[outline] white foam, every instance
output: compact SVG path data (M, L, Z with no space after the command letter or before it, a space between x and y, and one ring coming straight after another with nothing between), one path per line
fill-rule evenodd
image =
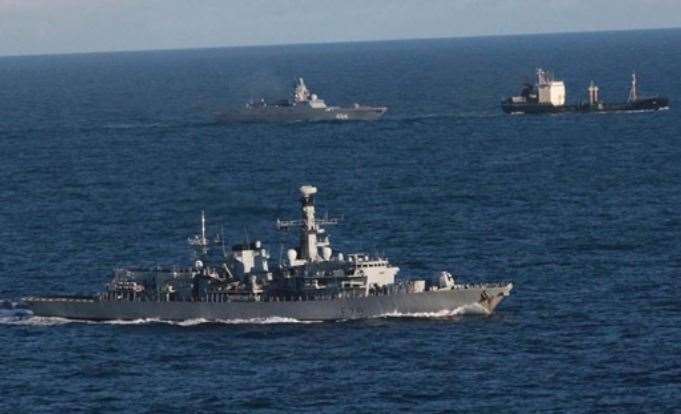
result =
M27 317L23 316L6 317L0 318L0 324L9 325L16 325L39 326L52 326L63 325L73 323L73 321L68 319L63 318L51 317L40 317L31 315Z
M35 316L30 310L21 308L13 309L0 309L0 325L41 326L57 326L74 324L138 325L164 324L183 327L189 327L207 324L242 325L301 324L318 323L323 321L303 321L292 318L275 316L264 318L234 319L212 319L200 318L176 321L153 318L145 318L130 320L117 320L97 321L72 319L57 317L47 317ZM447 309L435 312L417 312L413 313L391 312L376 316L376 318L408 318L441 319L450 318L466 314L490 314L481 304L476 303L458 307L454 309Z
M218 319L214 320L201 318L178 321L164 320L156 318L149 318L130 320L117 320L97 321L70 319L58 317L42 317L32 315L29 310L27 313L4 316L0 316L0 325L51 326L57 326L69 324L95 324L118 325L131 325L164 324L185 327L195 326L205 324L223 324L227 325L240 324L253 324L260 325L275 324L314 323L320 321L302 321L291 318L278 317L243 319Z
M466 314L481 314L486 315L490 313L483 306L478 303L461 306L454 309L447 309L435 312L417 312L411 313L393 312L384 314L379 317L387 318L414 318L439 319L450 318Z
M301 323L303 324L320 322L322 321L303 321L293 318L280 317L274 316L275 317L261 318L239 319L224 319L210 320L202 318L175 322L170 323L181 326L192 326L207 323L230 324L286 324Z

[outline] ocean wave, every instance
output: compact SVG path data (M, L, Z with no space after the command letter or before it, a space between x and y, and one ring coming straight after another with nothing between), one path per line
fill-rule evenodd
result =
M498 117L500 113L489 111L470 111L468 112L448 112L426 113L414 115L397 116L387 117L385 118L384 122L388 122L390 121L411 123L432 120L455 119L482 118Z
M102 125L102 128L107 129L134 129L157 128L168 126L160 122L122 122L120 123L107 123Z

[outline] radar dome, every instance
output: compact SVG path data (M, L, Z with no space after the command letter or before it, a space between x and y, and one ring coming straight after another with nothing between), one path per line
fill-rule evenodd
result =
M317 188L313 186L307 185L305 185L300 187L300 191L301 193L304 197L308 197L313 195L317 193Z
M290 264L294 262L296 259L297 258L297 254L296 250L292 249L289 249L287 252L287 257Z
M330 247L326 246L322 248L322 256L325 261L329 261L332 255L332 250Z

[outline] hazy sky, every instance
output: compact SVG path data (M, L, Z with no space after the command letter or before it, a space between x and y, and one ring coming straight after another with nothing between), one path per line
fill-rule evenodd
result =
M681 0L192 0L0 0L0 55L178 48L411 38L448 37L524 33L676 27L681 27Z

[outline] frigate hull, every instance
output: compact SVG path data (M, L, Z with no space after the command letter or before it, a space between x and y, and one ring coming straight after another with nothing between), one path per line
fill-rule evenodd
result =
M35 316L56 317L85 320L123 320L154 319L176 321L197 319L214 320L255 320L273 318L284 318L302 321L327 321L361 319L393 315L415 315L464 312L491 314L505 296L509 295L513 285L479 285L445 290L325 300L271 302L171 302L100 301L94 298L78 298L60 297L28 298L24 300Z
M384 107L367 107L363 106L350 108L331 107L325 108L312 108L301 105L295 105L293 106L273 106L249 108L227 112L220 112L215 115L217 121L225 123L243 123L266 122L284 123L289 122L319 122L342 121L372 121L380 119L388 109Z

